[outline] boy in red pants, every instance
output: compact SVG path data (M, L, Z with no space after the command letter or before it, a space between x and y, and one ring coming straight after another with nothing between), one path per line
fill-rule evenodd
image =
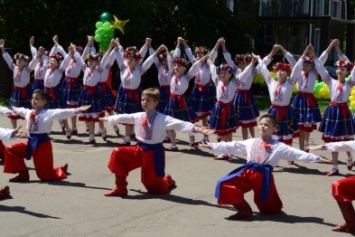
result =
M84 106L74 109L45 109L46 105L50 99L48 93L37 88L33 93L31 102L33 109L19 108L12 108L14 112L23 117L28 121L26 127L29 132L28 141L25 141L9 145L5 149L5 154L4 173L19 173L16 177L10 179L9 182L24 182L29 180L29 173L23 158L29 159L33 156L34 167L38 177L42 180L46 181L61 180L67 177L68 164L65 164L60 167L53 167L53 155L52 146L48 135L51 131L52 124L54 120L66 119L72 117L81 112L85 111L91 107L90 105Z
M159 89L154 88L150 88L142 91L141 105L144 111L131 114L123 114L100 118L101 121L106 121L111 125L121 123L134 125L136 137L139 143L134 146L120 146L113 149L108 165L111 172L115 174L115 188L105 194L105 196L126 196L128 195L126 178L129 172L137 168L141 167L141 178L142 182L148 191L153 194L164 194L168 193L170 189L176 186L175 182L170 175L165 175L165 152L162 144L166 136L166 130L171 129L178 130L187 133L198 133L209 134L214 132L213 130L204 128L197 127L189 122L182 121L160 113L155 111L160 99Z
M14 137L22 138L26 138L28 134L20 130L21 127L16 128L18 129L10 129L0 128L0 139L3 140L9 140L13 138ZM4 199L10 196L10 190L9 186L5 186L1 188L0 189L0 200L3 199ZM1 111L4 108L0 108ZM10 111L11 113L11 110L7 110ZM2 142L1 143L2 145Z
M206 143L199 146L206 147L219 152L225 155L247 155L247 164L234 170L227 175L219 179L215 191L215 195L218 200L218 204L225 205L233 205L238 212L226 218L229 220L235 220L252 218L253 213L251 208L244 198L244 193L254 190L254 201L261 213L270 214L276 214L280 213L283 205L281 200L278 194L272 173L273 167L277 166L280 159L285 159L289 161L323 162L327 163L329 161L321 157L296 149L276 140L272 139L272 134L277 131L277 121L275 116L270 114L266 114L260 117L258 128L259 127L261 138L253 138L242 141L238 141L214 143Z
M332 182L332 194L334 198L338 204L344 219L345 219L345 223L336 226L331 230L341 232L348 232L355 233L355 211L352 202L355 198L355 176L352 176L345 178ZM326 150L332 152L338 152L342 151L349 152L355 152L355 141L342 141L340 142L332 142L317 146L309 147L310 150Z

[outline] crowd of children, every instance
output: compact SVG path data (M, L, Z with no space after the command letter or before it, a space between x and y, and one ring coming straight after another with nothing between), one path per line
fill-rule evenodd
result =
M0 40L2 56L13 72L14 85L8 108L1 113L10 118L13 130L0 130L1 139L7 139L11 136L24 137L24 133L17 128L17 119L25 119L28 132L27 140L4 147L0 143L0 157L4 157L4 173L19 173L9 182L24 182L29 180L29 173L24 161L32 156L36 173L39 179L47 181L66 179L68 166L54 167L52 148L49 135L53 121L59 121L67 139L84 131L77 131L77 120L85 122L89 138L82 143L96 145L95 135L100 135L105 142L107 135L105 121L119 134L118 123L125 126L124 138L111 153L108 168L115 176L115 187L104 196L128 196L126 176L132 170L141 167L142 182L148 191L155 194L165 194L176 185L175 179L165 173L165 151L179 152L175 138L175 129L189 134L189 145L209 148L221 153L215 160L229 160L231 155L247 155L247 164L233 171L218 181L216 195L219 204L231 204L239 211L228 218L232 220L250 218L254 215L243 194L253 189L255 202L261 213L280 213L282 206L271 172L282 157L291 164L295 161L325 162L334 165L327 176L339 175L338 151L348 151L347 168L352 170L353 162L349 149L332 143L342 144L354 139L355 121L348 108L347 102L351 89L355 84L355 72L353 65L340 49L338 40L334 40L318 59L311 44L298 59L280 45L275 44L269 55L262 59L256 54L237 54L234 61L227 50L225 38L219 38L212 50L199 46L193 51L182 37L178 37L175 51L172 55L164 44L156 49L152 49L152 39L147 38L139 51L135 45L123 48L119 39L112 39L107 51L103 53L95 52L93 36L88 36L85 48L71 44L66 52L59 43L58 36L53 36L54 45L49 53L41 46L36 50L34 37L30 37L31 58L23 54L14 55L15 62L5 50L5 40ZM257 126L259 108L250 90L254 74L261 74L267 85L271 104L267 115L262 115ZM308 152L309 148L321 149L309 146L310 137L320 121L319 130L326 145L321 146L332 152L332 162ZM330 103L322 117L313 92L318 75L330 88ZM345 203L354 199L354 195L337 189L341 184L347 187L355 181L351 179L333 185L333 194L342 210L348 210ZM154 63L157 69L158 88L141 88L142 76ZM333 47L339 53L339 59L336 64L336 78L332 78L323 66ZM121 80L116 98L108 81L111 68L116 61ZM333 229L337 231L355 231L353 214L344 215L346 223ZM280 62L273 64L275 79L268 69L268 65L277 51L282 52L288 63ZM232 135L240 126L244 141L232 141ZM223 50L224 62L216 65L219 47ZM0 190L0 198L8 196L10 191L8 185ZM299 149L291 148L294 137L299 137ZM195 132L204 134L202 140L195 142ZM295 83L298 83L298 93L291 102ZM210 143L212 133L216 135L218 143ZM260 138L255 138L255 126L260 130ZM186 94L192 81L193 85L191 95ZM99 123L99 132L95 134L95 123ZM170 147L164 147L163 142L171 142ZM132 137L138 141L136 145L131 144ZM200 120L202 128L193 124ZM32 87L30 77L33 70ZM70 117L71 127L67 121ZM350 80L344 79L350 75Z

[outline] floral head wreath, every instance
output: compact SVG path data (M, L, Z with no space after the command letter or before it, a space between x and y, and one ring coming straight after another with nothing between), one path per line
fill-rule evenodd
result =
M311 63L311 65L314 61L314 58L312 57L305 57L303 62L306 63Z
M161 61L167 58L168 55L166 51L164 52L159 54L159 56L158 56L160 61Z
M190 62L188 61L184 58L180 57L176 57L173 62L175 64L176 64L187 67L190 65Z
M86 55L86 59L89 60L91 59L96 61L100 61L101 59L102 54L98 53L96 53L90 52L92 53L87 53Z
M273 67L273 69L274 71L283 70L287 72L289 75L291 72L291 66L288 64L280 62L276 63L275 63Z
M30 60L30 57L21 53L17 53L14 55L14 59L17 61L18 60L23 60L27 62Z
M245 61L245 62L250 63L252 58L252 55L248 53L246 54L237 54L235 58L235 61L238 63Z
M221 70L228 71L230 73L234 73L235 71L234 67L230 66L232 65L226 64L221 64L218 68L218 72L223 71Z
M64 56L59 53L55 54L57 55L53 55L49 57L56 59L59 64L64 58L62 57Z
M206 54L208 51L205 47L201 46L199 46L195 48L195 55L197 53L201 53Z
M340 60L336 62L335 65L337 67L344 67L348 70L346 71L351 71L354 66L354 64L352 62L343 60Z
M141 59L141 56L138 50L135 46L131 46L127 48L124 51L124 56L125 58L129 58L131 57L138 60Z

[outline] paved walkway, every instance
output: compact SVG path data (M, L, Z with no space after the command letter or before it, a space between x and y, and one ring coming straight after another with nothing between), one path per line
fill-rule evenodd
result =
M81 142L87 138L87 134L77 136L69 141L59 131L59 125L55 122L52 136L56 166L68 162L70 175L65 181L47 183L39 181L33 169L32 161L27 161L30 171L31 181L27 183L9 183L8 179L14 175L1 173L0 178L0 186L10 185L12 198L0 202L0 218L1 236L31 236L35 237L68 236L234 236L281 236L350 236L346 234L331 232L332 225L344 222L336 203L331 196L330 183L342 177L328 177L324 174L331 169L329 165L300 163L291 166L282 160L274 173L279 193L284 204L283 213L275 216L259 215L253 202L252 192L245 195L254 210L254 221L228 221L223 218L235 213L230 207L217 206L213 193L217 179L237 167L245 163L245 157L234 157L229 161L216 161L212 159L213 152L188 147L188 134L177 133L179 152L167 152L166 170L177 181L177 188L172 191L170 195L158 196L147 194L140 180L140 170L133 171L128 178L129 197L123 199L116 197L104 197L103 193L114 187L114 177L106 167L111 151L122 138L115 136L112 128L108 128L109 138L106 143L97 137L97 147L84 146ZM347 171L345 164L345 155L341 154L340 172L344 175L354 173ZM11 122L7 119L0 116L0 126L9 127ZM320 134L317 132L312 135L312 143L320 144ZM239 130L234 136L234 140L241 140L241 134ZM79 132L85 131L83 124L79 123ZM203 136L199 134L195 136L198 140ZM215 142L215 136L210 136L211 140ZM330 157L330 153L319 153ZM296 139L293 146L298 147ZM6 141L6 145L15 141Z

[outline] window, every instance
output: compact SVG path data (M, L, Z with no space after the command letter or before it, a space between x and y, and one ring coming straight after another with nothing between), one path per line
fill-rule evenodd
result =
M316 0L315 3L314 8L315 6L315 16L324 16L324 0Z
M321 29L319 28L315 28L314 31L313 44L315 52L318 55L320 55L320 39Z
M333 0L332 5L331 16L337 18L341 18L342 6L342 1L340 0Z

